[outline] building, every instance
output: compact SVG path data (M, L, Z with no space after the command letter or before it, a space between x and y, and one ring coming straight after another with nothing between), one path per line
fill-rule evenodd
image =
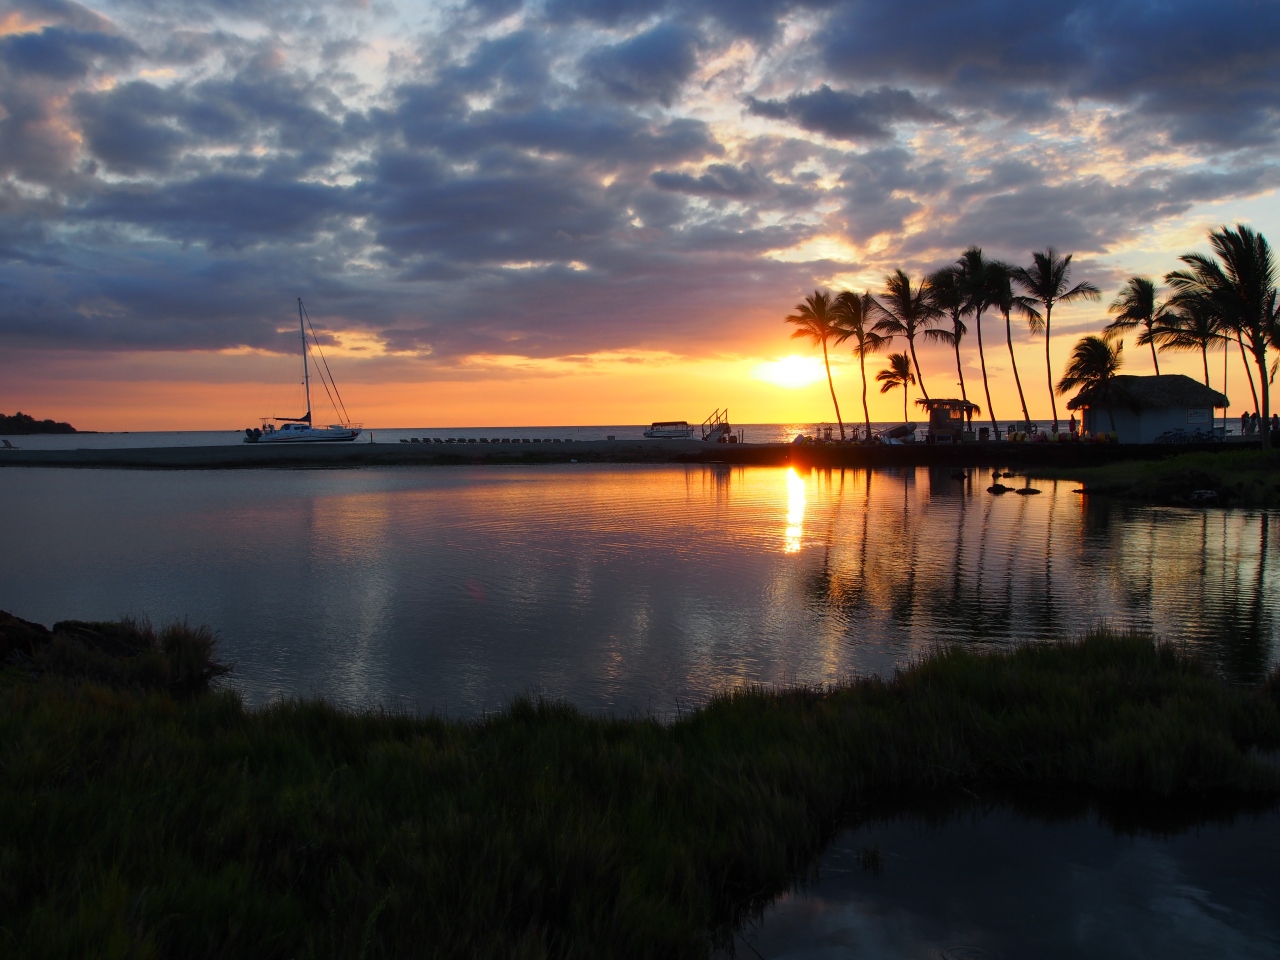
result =
M1155 376L1119 375L1111 378L1105 391L1084 389L1067 403L1068 410L1082 410L1082 429L1090 433L1117 433L1121 443L1152 443L1162 436L1179 430L1188 434L1212 432L1214 426L1215 408L1226 408L1229 402L1226 396L1185 375L1168 374Z
M956 399L921 399L916 402L929 412L929 428L928 443L955 443L967 438L964 434L972 432L971 420L974 414L980 414L980 407L966 400Z

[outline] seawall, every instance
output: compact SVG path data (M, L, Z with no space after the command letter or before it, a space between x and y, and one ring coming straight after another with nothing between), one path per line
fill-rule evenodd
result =
M0 451L0 466L150 469L326 469L400 465L521 464L578 462L589 463L718 463L748 465L791 465L809 467L1015 466L1036 467L1084 467L1137 459L1156 460L1187 452L1216 452L1260 446L1242 443L1197 445L1042 444L998 442L945 445L912 444L899 446L839 444L709 444L695 440L621 440L526 444L402 444L398 443L252 444L151 448Z

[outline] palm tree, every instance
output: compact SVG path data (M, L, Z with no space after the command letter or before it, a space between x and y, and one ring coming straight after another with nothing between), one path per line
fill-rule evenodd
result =
M1102 337L1087 336L1080 339L1075 346L1066 371L1056 386L1057 395L1061 395L1073 389L1079 388L1076 400L1087 404L1100 403L1106 405L1113 433L1116 428L1111 404L1112 398L1112 382L1122 362L1123 343L1118 343L1114 347Z
M985 362L981 323L983 311L994 303L998 278L993 263L985 260L980 247L972 246L965 251L957 262L961 286L965 300L966 310L974 315L984 390L994 438L999 432L989 391L989 383Z
M930 299L934 307L941 314L950 317L952 329L948 331L938 331L944 335L939 338L952 345L954 349L962 398L967 401L959 348L962 337L967 333L967 328L961 319L967 308L965 294L960 273L957 267L953 265L941 269L930 275L928 281L931 293Z
M816 290L813 295L806 297L804 302L796 306L793 313L785 318L785 322L794 324L798 327L791 334L793 339L805 338L822 347L830 391L838 422L841 439L845 439L845 433L830 371L828 348L828 341L839 343L843 339L842 332L838 327L834 301L830 294Z
M1152 357L1156 375L1160 375L1155 341L1151 337L1154 327L1163 322L1168 310L1167 305L1156 300L1156 288L1154 282L1147 277L1131 276L1117 298L1108 306L1108 312L1117 316L1103 331L1103 337L1109 341L1122 336L1130 329L1140 326L1144 328L1151 347Z
M1005 320L1007 343L1013 372L1025 423L1030 421L1029 414L1019 376L1012 342L1011 323L1011 313L1017 311L1027 320L1030 331L1033 335L1038 334L1043 327L1043 319L1035 306L1036 301L1028 297L1014 294L1012 283L1014 268L1009 264L994 260L990 266L993 276L993 295L992 306L1000 310Z
M1270 416L1270 395L1266 353L1268 345L1280 346L1277 328L1276 303L1277 265L1265 237L1238 223L1234 231L1224 226L1208 235L1218 259L1200 254L1186 254L1179 259L1191 269L1174 271L1166 276L1166 281L1175 291L1170 303L1177 307L1187 300L1208 299L1221 324L1246 339L1258 369L1261 388L1261 421L1266 425ZM1262 433L1263 449L1270 449L1270 431L1264 426Z
M1051 388L1050 395L1054 432L1058 431L1058 418L1052 385L1051 344L1051 319L1053 306L1058 303L1068 303L1081 299L1098 300L1101 292L1094 284L1085 281L1068 288L1072 255L1061 256L1050 246L1042 252L1033 252L1033 262L1029 268L1016 268L1014 278L1024 290L1044 307L1044 320L1046 368Z
M911 358L904 352L902 353L893 353L888 356L889 366L877 373L876 380L882 383L880 392L884 394L899 386L903 389L904 415L904 425L908 421L908 387L916 382L916 378L912 371Z
M911 280L904 271L898 269L884 277L884 289L877 302L882 317L873 328L878 333L893 336L903 336L907 342L908 352L915 369L914 382L918 384L926 401L928 395L916 355L915 338L920 335L927 341L947 341L946 331L937 330L932 327L942 315L931 299L931 290L927 278L912 291Z
M1201 351L1205 386L1210 386L1207 359L1208 351L1224 345L1228 337L1221 332L1222 326L1220 319L1213 313L1213 305L1204 298L1185 297L1179 302L1180 310L1167 310L1163 319L1139 336L1138 343L1144 345L1159 346L1160 351L1185 351L1196 350Z
M867 383L865 361L867 355L880 352L892 339L874 332L873 324L878 308L870 293L866 292L860 296L845 290L835 298L834 308L840 333L837 343L852 338L855 342L854 351L859 358L862 378L862 399L866 429L866 440L871 438L869 410L867 399Z

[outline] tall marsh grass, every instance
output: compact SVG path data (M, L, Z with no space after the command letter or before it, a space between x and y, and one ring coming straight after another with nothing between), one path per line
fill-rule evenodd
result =
M1227 685L1190 656L1142 637L1098 633L1076 643L1019 648L1003 654L944 649L888 679L862 678L830 689L745 690L726 693L675 722L588 716L564 704L521 699L501 713L466 722L294 700L250 710L229 690L180 699L167 692L10 671L0 684L0 954L22 957L698 957L803 871L835 829L861 814L935 798L1041 795L1161 812L1195 804L1274 803L1280 796L1280 771L1265 753L1280 748L1280 680L1263 689Z

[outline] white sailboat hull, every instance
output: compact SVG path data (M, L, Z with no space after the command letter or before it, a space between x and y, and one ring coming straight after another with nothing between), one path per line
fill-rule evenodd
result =
M278 444L283 443L347 442L354 441L363 431L358 427L333 426L326 428L316 428L290 425L289 428L264 432L259 436L246 437L245 442Z

